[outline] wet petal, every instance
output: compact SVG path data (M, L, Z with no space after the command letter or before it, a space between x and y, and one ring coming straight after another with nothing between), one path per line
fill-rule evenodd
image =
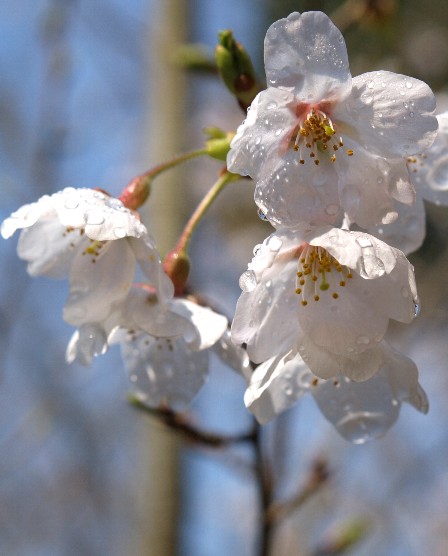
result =
M274 226L297 227L305 224L313 225L334 224L340 217L340 208L337 184L338 178L335 167L325 155L319 154L320 162L318 166L313 163L313 159L307 159L304 164L300 164L300 155L290 148L273 169L268 172L263 171L255 190L255 202Z
M178 411L185 409L191 402L208 377L208 355L207 351L192 352L182 338L173 339L169 338L155 338L140 332L122 337L121 348L123 357L126 365L132 389L140 399L152 407L166 405Z
M73 257L78 250L88 246L88 240L81 235L78 230L63 227L58 219L46 216L39 219L33 226L23 229L20 235L17 250L20 258L28 262L27 271L32 276L43 275L53 278L63 278L68 275Z
M303 102L312 103L327 101L341 100L350 93L351 85L351 75L349 69L347 53L343 36L327 16L321 12L306 12L302 14L295 12L271 25L266 35L265 42L265 63L268 86L291 88L294 92Z
M245 120L239 127L236 134L231 143L231 148L227 157L227 167L231 172L243 175L248 175L255 179L259 176L262 169L272 155L284 153L288 147L293 132L297 124L297 117L295 113L295 107L296 103L292 94L287 91L270 88L258 94L252 103Z
M70 273L70 293L64 309L64 321L77 326L93 322L100 322L106 319L114 307L119 303L124 300L131 286L135 271L135 257L126 239L97 245L97 250L93 253L78 252L73 261Z
M184 338L190 348L194 351L202 350L213 346L222 336L227 329L228 323L227 318L206 307L201 306L185 299L175 298L170 305L170 310L180 315L193 325L194 330L194 334L185 334Z
M406 254L416 251L423 243L426 233L426 213L422 198L417 198L415 205L410 206L399 203L394 204L398 215L397 219L392 223L369 228L368 232L390 245L397 248Z
M416 79L386 71L378 71L364 74L353 79L353 91L349 99L336 107L332 114L335 120L345 124L352 137L371 153L390 158L396 158L422 152L430 146L435 138L438 125L437 120L433 113L435 109L435 97L427 84Z
M284 357L279 356L272 358L257 367L252 376L244 397L245 405L255 416L260 424L264 424L271 420L277 415L290 407L310 388L313 376L299 355L288 354Z

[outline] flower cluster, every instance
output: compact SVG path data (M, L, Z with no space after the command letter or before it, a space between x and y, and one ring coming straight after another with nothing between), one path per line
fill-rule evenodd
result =
M394 351L384 340L389 319L410 323L417 314L419 306L413 270L405 255L419 246L424 238L424 210L422 198L444 203L448 184L445 153L447 115L434 116L435 98L429 87L419 80L383 70L351 77L343 35L322 12L294 13L270 26L265 39L265 63L268 88L257 95L231 144L227 161L229 170L255 179L255 200L260 212L277 230L254 249L254 257L239 281L242 290L232 327L232 336L236 344L246 344L249 357L260 366L249 376L245 402L260 422L266 422L310 389L323 413L345 437L357 442L382 434L397 418L400 401L407 401L423 412L427 411L426 397L418 382L418 371L410 360ZM432 148L439 124L441 129Z
M32 276L43 275L53 278L69 278L69 295L64 308L64 320L78 328L67 347L67 360L89 365L94 356L105 353L110 344L120 343L131 385L137 395L151 406L169 405L179 409L189 404L204 382L208 373L208 348L226 341L228 323L225 317L187 298L173 298L174 288L170 278L165 274L153 239L135 213L125 207L120 200L96 190L67 188L57 193L40 198L37 202L22 207L3 222L0 233L7 239L18 229L22 229L18 245L18 255L28 262L28 271ZM137 266L144 279L144 283L133 284Z
M409 324L420 311L413 268L405 256L419 247L425 236L425 200L448 205L448 112L435 117L435 96L423 81L386 71L376 71L351 78L344 38L326 15L320 12L294 13L270 26L265 39L266 90L256 94L245 120L235 134L211 128L206 148L181 156L132 180L118 200L101 190L68 188L20 208L2 223L1 232L5 239L21 229L17 254L28 263L29 274L69 279L69 295L63 311L65 321L77 328L67 347L66 359L89 365L95 356L105 353L110 345L120 344L132 388L140 401L152 407L186 408L207 378L210 348L229 366L243 374L248 383L244 401L261 424L267 422L309 391L326 417L345 438L359 443L385 432L396 420L403 400L425 413L429 405L418 380L418 370L412 361L389 346L385 338L390 319ZM254 257L240 279L241 292L230 333L227 318L184 293L189 267L186 246L197 223L226 183L246 174L255 180L255 200L260 215L275 229L254 251ZM227 152L227 166L188 222L176 248L162 262L153 239L136 211L147 199L152 178L168 168L204 153L223 161ZM241 106L259 90L252 78L251 66L244 57L243 67L253 86L237 95ZM230 44L242 55L239 43ZM234 73L227 79L233 88Z

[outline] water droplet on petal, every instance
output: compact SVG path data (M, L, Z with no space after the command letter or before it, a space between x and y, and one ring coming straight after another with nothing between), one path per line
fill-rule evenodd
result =
M261 220L266 221L268 221L268 219L265 211L260 208L259 210L258 208L258 216Z
M261 138L259 137L257 137L255 141L255 145L258 146L261 142Z
M124 228L120 227L116 227L114 230L114 235L119 239L124 238L126 235L126 231Z
M417 317L420 313L421 308L419 303L417 302L415 302L414 305L414 316Z
M288 384L287 383L284 387L284 391L287 396L291 396L293 393L293 388Z
M103 224L105 220L103 214L101 210L94 209L90 209L86 214L86 224L93 225L99 225Z
M387 416L379 412L349 412L346 417L334 424L343 436L355 444L363 444L369 440L381 436L385 432L390 425L388 422Z
M257 285L257 282L255 272L251 270L246 270L240 277L239 281L239 285L242 291L248 293L254 290Z
M374 81L373 80L369 80L371 81L368 81L367 86L369 89L373 89L375 85Z
M260 244L258 244L254 247L253 252L254 257L256 257L262 252L263 246Z
M406 88L411 89L413 86L412 82L408 81L405 82Z
M281 248L282 244L282 240L277 236L274 235L269 238L267 244L271 251L276 252Z
M74 196L71 196L66 199L64 204L65 208L70 209L74 209L78 207L79 205L79 200L77 196L73 195Z
M266 107L267 110L271 110L276 108L277 107L277 103L273 101L269 103L268 103Z
M364 237L360 237L356 239L357 243L361 246L361 248L371 247L372 245L372 240L371 242L370 238Z
M415 114L413 113L415 112L410 112L409 115L412 119L413 118Z

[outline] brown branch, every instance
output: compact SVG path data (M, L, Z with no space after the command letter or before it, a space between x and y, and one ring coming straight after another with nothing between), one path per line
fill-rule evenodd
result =
M182 436L190 442L204 446L214 448L219 448L228 446L234 444L246 442L254 442L256 435L255 430L241 435L227 436L200 430L191 424L185 414L178 413L166 407L153 408L147 405L131 392L128 396L128 401L136 408L157 419L165 425Z

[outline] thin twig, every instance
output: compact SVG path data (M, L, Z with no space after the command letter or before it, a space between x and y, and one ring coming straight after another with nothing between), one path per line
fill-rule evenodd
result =
M282 502L277 502L273 503L266 509L265 520L271 523L276 523L280 521L293 511L299 508L326 483L330 475L327 464L325 460L319 459L314 462L307 480L303 487L292 499Z
M168 427L181 435L190 442L213 448L218 448L228 446L234 444L248 442L254 442L255 434L255 430L241 435L227 436L200 430L193 426L188 420L186 415L178 413L166 407L153 408L147 405L136 396L132 394L128 394L128 400L134 407L159 420Z

